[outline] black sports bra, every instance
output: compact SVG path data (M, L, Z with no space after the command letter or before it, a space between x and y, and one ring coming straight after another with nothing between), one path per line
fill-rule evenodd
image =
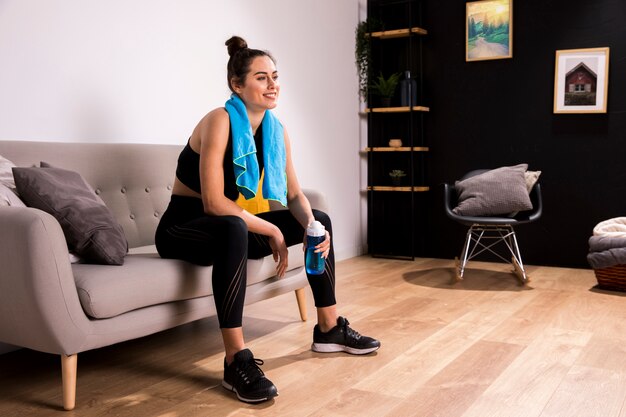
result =
M176 170L176 177L185 185L197 193L201 193L200 170L200 155L191 148L188 140L187 144L180 153ZM239 192L236 185L232 157L232 131L229 131L229 136L223 162L224 180L224 195L231 200L236 201L239 195ZM257 160L259 164L259 173L264 169L263 157L263 145L262 128L259 127L254 137L257 153Z

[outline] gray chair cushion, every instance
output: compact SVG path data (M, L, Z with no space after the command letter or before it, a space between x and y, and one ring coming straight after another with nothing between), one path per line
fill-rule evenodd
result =
M26 205L45 211L55 217L62 227L69 249L81 257L85 262L115 265L123 264L128 245L122 229L102 201L78 173L58 168L15 167L13 173L18 193Z
M526 171L525 174L525 178L527 190L529 194L532 190L534 186L538 181L539 176L540 176L542 171Z
M497 168L455 183L455 187L458 193L458 206L453 209L454 214L465 216L482 216L507 215L515 212L524 211L532 209L532 205L526 185L525 173L527 169L527 164L520 164L516 166Z

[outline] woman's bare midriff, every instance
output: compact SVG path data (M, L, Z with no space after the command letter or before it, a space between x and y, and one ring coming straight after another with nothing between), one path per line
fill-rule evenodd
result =
M202 198L201 194L196 192L185 185L177 178L175 178L174 185L173 184L172 194L180 196Z

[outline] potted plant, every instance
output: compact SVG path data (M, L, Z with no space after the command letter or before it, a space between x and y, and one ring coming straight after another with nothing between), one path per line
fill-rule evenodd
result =
M395 93L398 84L400 79L400 73L396 73L392 74L386 79L381 72L379 75L370 86L372 93L377 95L381 97L381 102L382 106L387 107L391 104L391 99Z
M383 23L373 18L369 18L364 21L358 23L355 32L355 60L359 81L359 94L362 100L366 101L368 97L369 81L369 65L371 61L370 33L374 31L383 29Z
M399 170L395 169L390 172L389 175L391 177L392 183L395 187L401 185L402 179L402 177L406 176L406 174L403 170Z

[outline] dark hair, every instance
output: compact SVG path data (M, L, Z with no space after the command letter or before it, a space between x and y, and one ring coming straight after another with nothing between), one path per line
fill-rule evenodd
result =
M246 76L250 70L250 64L254 58L262 56L267 56L275 63L276 61L268 51L248 48L247 43L244 39L238 36L233 36L225 42L230 57L227 66L227 81L229 89L234 93L231 83L233 78L240 82L244 81Z

